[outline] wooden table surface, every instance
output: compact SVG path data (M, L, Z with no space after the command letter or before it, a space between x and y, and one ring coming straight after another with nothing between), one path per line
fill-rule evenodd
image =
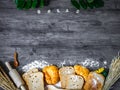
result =
M19 54L20 65L22 66L35 60L34 58L38 57L38 59L42 57L44 57L45 60L50 63L56 64L65 60L70 60L83 61L87 58L92 58L102 63L105 59L108 63L108 67L113 58L117 55L120 50L120 0L104 0L105 2L105 7L99 9L87 10L80 10L80 13L78 14L75 13L76 9L70 4L70 0L51 0L51 2L49 6L42 9L41 8L42 13L41 14L37 14L38 9L30 10L17 10L15 5L13 1L11 0L0 0L0 63L4 63L6 61L13 61L13 54L16 47ZM114 86L111 90L120 90L120 79ZM46 13L49 8L53 11L50 14ZM61 10L61 13L56 13L57 8ZM67 8L71 11L68 13L64 13ZM20 71L19 67L18 70Z

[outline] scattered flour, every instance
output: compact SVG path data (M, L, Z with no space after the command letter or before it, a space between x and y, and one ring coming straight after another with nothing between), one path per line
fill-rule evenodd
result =
M99 67L100 66L100 62L95 60L96 59L88 58L83 61L79 61L71 60L65 60L61 62L60 62L58 66L60 66L61 67L67 65L65 64L69 65L73 65L78 64L82 65L86 67L93 67L91 68L95 67ZM108 64L106 63L108 62L104 61L105 64Z
M42 68L49 65L49 63L45 61L38 61L36 60L32 62L28 64L27 63L24 67L23 65L22 69L25 73L26 72L31 69L36 68Z
M65 60L60 62L60 63L57 64L58 67L61 67L67 65L71 65L80 64L86 67L94 68L98 68L100 66L100 62L92 58L87 58L83 61L69 60ZM53 65L49 63L44 60L40 61L41 60L36 60L28 64L26 64L26 65L22 67L22 71L25 72L26 72L31 69L34 68L40 68L40 69L46 66L51 65ZM106 64L107 66L107 61L103 61L103 62L104 68Z
M103 64L106 65L107 65L107 61L104 61Z
M99 67L100 64L99 61L93 60L92 58L88 58L84 61L80 63L84 66L95 67Z

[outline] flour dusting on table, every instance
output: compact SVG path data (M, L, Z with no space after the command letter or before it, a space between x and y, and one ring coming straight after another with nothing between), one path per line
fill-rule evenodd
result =
M99 67L100 64L99 61L96 61L91 58L88 58L84 61L80 63L84 66L95 67Z
M92 58L87 58L83 61L70 60L66 60L59 62L57 63L59 64L55 64L59 67L62 67L68 65L73 65L78 64L82 65L86 67L95 68L97 68L102 65L99 64L102 63L102 62L100 62ZM41 69L45 67L45 66L52 65L52 64L47 62L44 60L40 61L42 60L36 60L28 64L26 64L26 65L22 67L22 71L24 72L28 72L27 71L33 68L37 68ZM103 67L105 67L107 65L107 61L103 61Z
M32 62L28 64L27 63L24 67L23 65L22 69L25 73L26 72L31 69L36 68L42 68L48 65L49 65L49 63L45 61L40 61L36 60Z

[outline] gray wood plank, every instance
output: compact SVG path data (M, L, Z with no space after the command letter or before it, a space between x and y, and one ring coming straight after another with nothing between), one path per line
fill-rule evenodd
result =
M119 11L115 11L113 14L112 11L94 11L96 12L90 11L83 11L78 15L74 13L70 13L71 15L69 16L65 13L59 14L55 13L49 14L44 14L40 15L34 14L36 15L28 14L32 12L28 11L29 12L24 11L18 12L20 11L13 10L8 13L6 10L3 10L3 12L0 16L0 25L1 23L0 29L1 33L0 34L0 38L1 42L0 44L1 46L6 45L6 46L15 45L40 45L38 46L50 45L62 47L62 45L67 46L70 48L79 47L86 45L96 45L119 46L120 44L120 39L119 41L120 35L120 29L119 31L120 25L120 13ZM13 16L13 15L15 11L17 15ZM66 28L69 27L69 29ZM20 14L21 12L21 16ZM60 46L59 44L60 42Z

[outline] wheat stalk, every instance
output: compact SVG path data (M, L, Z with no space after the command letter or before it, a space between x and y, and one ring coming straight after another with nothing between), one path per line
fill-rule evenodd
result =
M10 79L1 67L0 68L0 87L6 90L18 90Z
M103 88L103 90L109 90L112 85L120 78L120 57L115 57L112 61L110 66L108 75L106 79L105 84Z

